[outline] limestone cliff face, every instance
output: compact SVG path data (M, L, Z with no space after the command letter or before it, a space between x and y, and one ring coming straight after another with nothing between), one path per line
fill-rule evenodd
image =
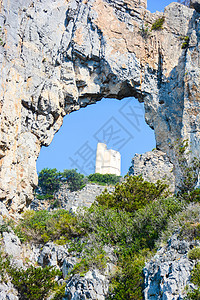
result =
M161 151L157 150L152 150L154 151L143 153L145 154L135 154L135 155L132 160L132 164L130 168L129 169L129 174L137 176L142 175L143 179L148 181L156 183L158 180L162 180L166 182L169 186L169 188L170 192L174 193L175 191L175 178L173 174L173 170L174 168L173 164L169 161L169 159L167 155Z
M199 124L199 67L200 59L199 50L200 16L195 10L176 3L170 4L163 13L152 14L146 10L146 2L139 0L39 0L0 0L0 37L2 41L0 47L1 76L0 93L0 169L1 173L0 192L0 200L4 202L14 211L21 211L31 201L33 188L37 183L36 162L41 146L50 144L54 135L59 129L66 114L99 100L103 97L114 97L118 99L128 96L133 96L145 104L145 115L147 123L154 129L158 149L166 153L173 163L174 153L170 146L177 138L189 139L193 155L198 156L200 151ZM154 20L165 15L163 30L152 31L145 34L142 29L147 24L150 29ZM185 50L181 48L183 36L190 36L189 44Z

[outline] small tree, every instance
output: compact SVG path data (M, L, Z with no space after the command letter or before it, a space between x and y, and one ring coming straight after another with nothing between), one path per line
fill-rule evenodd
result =
M133 212L143 207L154 200L160 197L166 189L167 185L162 183L161 181L157 181L155 184L146 181L140 176L132 176L125 175L125 181L120 184L118 183L115 187L115 191L111 194L106 190L100 195L96 197L96 199L99 205L102 205L108 208L114 208L118 210L123 210L129 212Z
M67 182L69 186L70 191L76 191L81 189L84 185L86 180L85 181L84 175L77 172L77 169L73 169L69 170L65 169L62 173L62 181Z
M45 268L31 266L25 270L16 268L9 265L6 270L11 277L12 282L17 289L20 295L20 299L27 300L41 300L46 299L49 294L58 287L58 283L55 280L56 276L61 275L61 273L59 270L53 269L53 267L46 266Z
M56 170L58 169L54 168L55 169L43 168L39 174L38 179L38 188L40 188L42 192L42 194L47 194L51 195L59 189L61 182L61 173Z

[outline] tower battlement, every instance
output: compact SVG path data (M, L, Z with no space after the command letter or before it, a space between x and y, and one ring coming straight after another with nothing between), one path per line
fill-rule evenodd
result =
M106 144L102 143L98 143L97 147L96 158L96 164L95 173L106 174L114 174L118 176L122 175L121 174L121 156L119 152L115 150L109 149L111 150L108 150Z

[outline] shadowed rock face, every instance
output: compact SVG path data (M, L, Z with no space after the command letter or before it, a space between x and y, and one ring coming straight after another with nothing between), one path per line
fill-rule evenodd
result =
M156 19L163 16L163 12L152 14L146 10L146 1L116 0L56 0L52 1L42 0L38 1L34 0L0 0L0 23L1 29L0 36L2 40L0 47L1 74L0 95L0 168L1 172L0 193L0 198L11 210L20 212L31 201L33 189L37 183L36 162L41 145L49 146L55 133L59 130L65 115L100 100L104 97L113 97L119 99L132 95L145 104L145 118L150 127L154 129L158 149L166 153L174 163L174 151L169 145L179 138L188 139L191 143L192 155L198 156L200 147L199 130L199 23L199 15L195 10L174 2L167 7L164 12L165 20L162 30L150 31L151 26ZM189 44L185 50L181 48L185 35L190 37ZM147 33L141 29L147 25L149 29Z

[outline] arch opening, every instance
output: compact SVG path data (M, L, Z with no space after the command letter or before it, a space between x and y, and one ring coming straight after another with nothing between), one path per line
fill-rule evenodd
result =
M131 96L120 101L110 98L104 98L95 105L90 105L83 109L83 108L70 114L65 117L61 128L54 138L51 144L48 148L42 147L37 163L37 170L40 171L45 167L52 168L57 168L60 172L64 169L76 169L82 174L87 175L95 173L95 168L96 148L98 142L105 143L108 148L119 151L122 159L121 164L121 175L124 176L128 171L131 164L131 160L136 152L140 154L154 149L156 144L153 130L146 124L144 116L144 104Z

